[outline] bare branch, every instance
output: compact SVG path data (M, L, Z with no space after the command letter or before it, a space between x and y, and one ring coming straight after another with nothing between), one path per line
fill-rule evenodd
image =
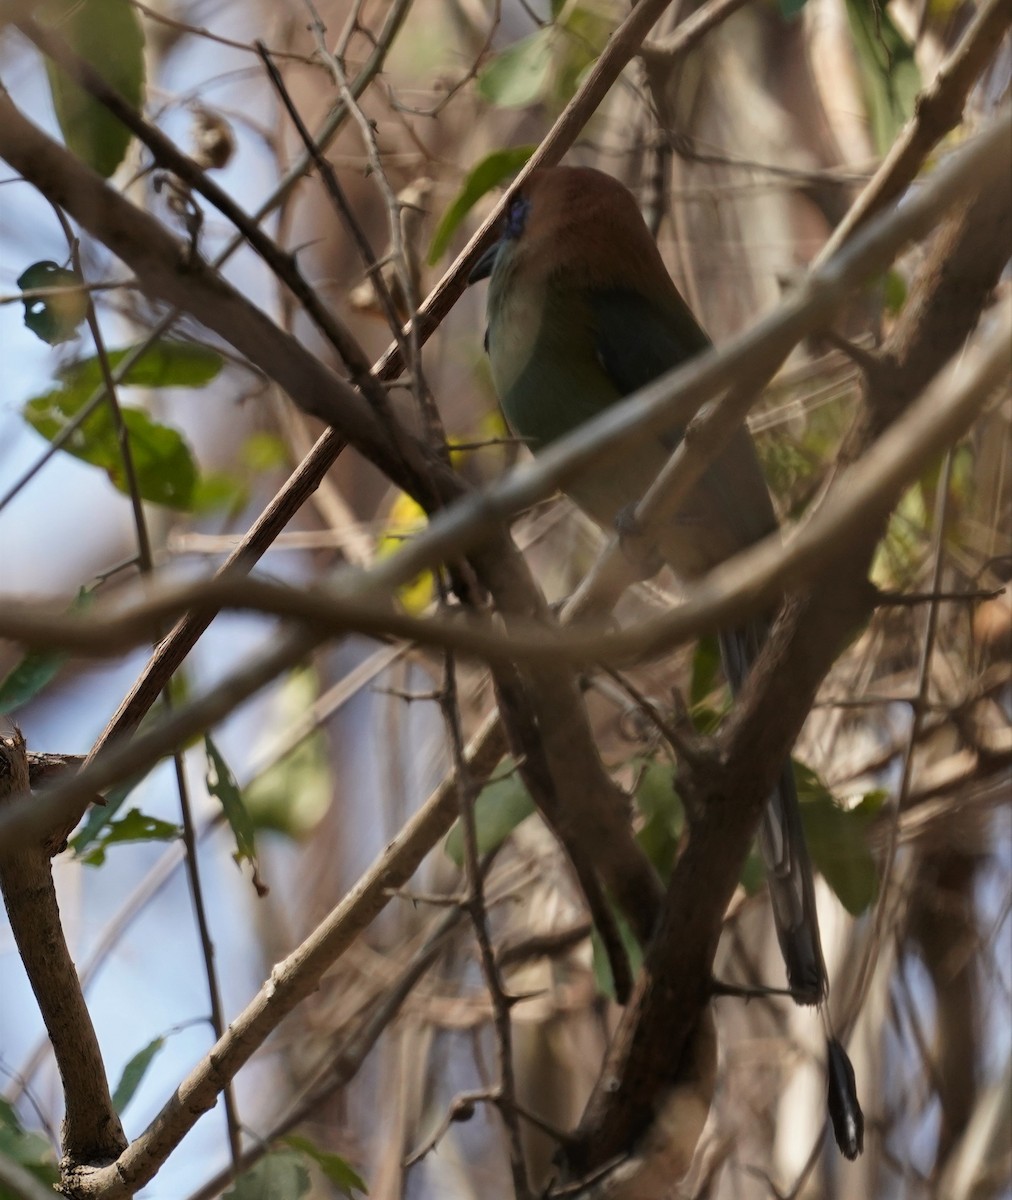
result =
M128 1144L112 1102L101 1052L63 931L54 885L50 855L41 839L15 848L4 840L0 857L0 887L14 938L51 1040L63 1086L66 1111L62 1132L64 1171L111 1162ZM0 811L13 799L29 790L29 770L24 738L18 730L0 738Z

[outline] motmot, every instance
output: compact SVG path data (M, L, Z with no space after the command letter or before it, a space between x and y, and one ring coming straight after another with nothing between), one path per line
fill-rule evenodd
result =
M591 168L555 167L535 170L509 200L500 237L476 263L470 282L489 278L486 345L494 385L510 428L534 453L663 374L710 348L711 343L673 282L630 190L609 175ZM650 533L660 555L681 579L693 579L777 529L776 514L751 437L742 425L707 468L674 519ZM804 836L792 767L788 760L765 809L758 840L766 866L774 920L792 995L801 1004L820 1004L826 993L826 971L820 939L811 863ZM567 483L569 497L609 532L633 508L677 446L682 430L675 427ZM770 617L760 614L719 635L723 667L733 693L739 690L767 635Z

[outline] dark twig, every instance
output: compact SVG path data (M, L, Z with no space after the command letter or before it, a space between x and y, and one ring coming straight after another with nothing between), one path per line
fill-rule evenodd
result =
M524 1157L518 1118L512 1044L511 1001L504 990L496 957L491 945L478 845L474 806L477 790L468 767L460 724L456 682L456 670L453 654L446 654L444 661L444 686L441 706L449 738L460 811L460 823L463 835L464 869L468 895L466 905L478 948L482 971L491 1002L498 1057L499 1080L494 1091L499 1111L508 1135L510 1161L516 1200L533 1200Z
M350 233L375 289L392 334L404 352L405 347L401 326L394 302L382 273L382 268L363 229L346 197L333 168L313 138L294 103L281 75L263 42L257 40L256 48L270 80L319 174L322 182L342 222Z

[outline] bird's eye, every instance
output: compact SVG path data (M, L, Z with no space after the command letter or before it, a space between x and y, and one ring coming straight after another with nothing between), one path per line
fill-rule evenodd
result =
M523 232L530 207L530 201L522 195L517 195L511 201L508 208L506 218L505 236L510 239L519 238Z

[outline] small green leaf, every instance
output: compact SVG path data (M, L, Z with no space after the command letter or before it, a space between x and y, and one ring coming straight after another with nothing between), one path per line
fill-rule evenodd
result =
M905 303L908 292L906 281L902 275L896 269L891 269L883 276L883 299L886 310L891 316L897 316L901 311Z
M0 1097L0 1156L16 1162L42 1183L53 1188L60 1180L52 1145L39 1134L25 1131L12 1105ZM20 1196L0 1185L0 1200L16 1200Z
M252 779L244 789L244 800L255 829L271 829L292 838L307 836L330 807L333 792L329 758L325 737L318 729L302 740L287 754ZM272 702L272 720L277 728L283 728L304 716L321 696L319 678L314 669L303 667L289 673Z
M144 39L139 15L129 0L50 0L36 9L37 18L55 31L78 55L94 67L113 88L137 111L141 108L144 91ZM62 70L47 59L46 68L57 118L67 146L104 177L110 177L122 161L133 135L105 106L74 83Z
M181 830L177 825L142 813L136 808L129 810L123 818L108 822L87 853L79 856L86 865L100 866L104 863L107 849L111 845L131 842L172 841L181 836Z
M871 579L878 587L888 590L901 590L910 585L920 569L928 544L928 512L923 481L918 481L905 491L889 518L885 534L877 546L870 574Z
M192 511L200 516L223 512L236 512L246 504L250 491L243 482L227 472L219 471L203 472L196 481L191 498Z
M921 79L912 48L900 32L881 0L846 0L847 11L865 94L874 142L879 154L886 154L901 129L913 114L914 102L921 87Z
M107 826L111 824L118 811L140 780L134 780L110 790L106 795L104 805L93 804L84 822L75 836L70 839L69 845L79 859L86 861L85 855L92 847Z
M24 324L38 337L52 346L70 340L86 317L88 308L88 294L83 289L83 280L75 271L61 267L54 262L47 260L34 263L22 273L17 282L22 292L44 289L66 289L52 296L23 298L25 311Z
M867 910L878 894L878 871L869 846L869 830L883 803L884 792L871 792L858 805L849 809L839 805L814 772L795 760L794 769L806 839L813 861L848 912L855 916Z
M596 927L592 931L591 939L592 947L592 969L598 993L611 999L615 999L614 983L609 960ZM631 973L635 977L641 969L643 961L643 951L631 929L622 914L613 908L614 919L627 956Z
M245 860L252 865L254 887L260 895L266 894L267 888L260 882L256 850L254 825L243 799L238 783L211 736L206 734L204 740L207 763L206 782L209 793L217 798L221 804L224 815L235 839L236 847L233 858L238 865Z
M260 472L285 468L289 462L289 451L283 439L272 433L259 432L248 436L242 446L241 458L244 465L253 471Z
M197 468L188 444L177 430L153 421L140 409L122 408L122 418L128 435L141 498L176 510L187 511L191 509L198 476ZM118 462L110 471L110 476L120 491L129 492L128 481Z
M141 499L183 511L190 509L197 480L197 469L188 445L176 430L152 421L142 410L121 406L121 415L129 441ZM100 405L74 433L64 448L71 455L105 470L112 483L122 492L129 493L129 484L112 415L107 405ZM55 440L84 401L78 392L54 391L27 401L23 411L25 418L34 429L49 441Z
M511 178L526 164L536 147L532 145L523 145L493 152L480 161L468 174L460 190L442 217L433 235L428 254L429 265L435 264L445 251L453 234L473 206L488 192L506 179Z
M165 1037L158 1036L131 1058L124 1068L112 1097L114 1107L117 1113L122 1113L130 1102L153 1060L165 1045Z
M790 21L797 17L801 12L808 0L779 0L778 6L781 14L785 20Z
M0 715L23 707L42 691L55 678L63 664L71 656L61 651L34 651L25 655L0 682ZM82 587L68 611L77 612L86 610L91 602L94 593Z
M721 659L718 639L714 636L704 636L698 641L693 657L690 690L690 703L693 708L703 704L716 687L717 675L721 665Z
M354 1200L352 1193L356 1190L364 1194L368 1191L365 1183L343 1158L336 1154L320 1150L309 1140L301 1136L293 1135L284 1139L285 1144L307 1156L321 1168L328 1180L336 1186L350 1200Z
M310 1177L301 1155L291 1150L271 1151L250 1170L242 1175L224 1196L223 1200L298 1200L309 1193Z
M484 855L504 842L517 826L535 811L535 807L511 757L505 757L497 769L497 775L482 789L475 803L474 811L479 854ZM447 855L460 867L464 862L463 833L458 821L450 831L444 842Z
M245 792L246 807L256 829L269 829L295 839L307 836L318 823L330 805L332 794L331 778L324 736L318 732L303 740L290 752L247 785Z
M493 58L491 62L480 71L477 84L479 95L499 107L522 107L532 103L541 97L549 82L557 39L557 30L549 25L520 40Z
M121 406L142 499L182 511L191 509L199 476L189 446L177 430L154 422L140 409ZM26 402L23 413L27 422L49 441L55 440L86 404L103 379L97 359L93 357L60 369L58 376L61 386ZM217 374L222 360L211 351L184 343L161 342L152 347L127 372L121 386L202 386ZM113 415L108 404L101 404L77 429L63 448L73 456L105 470L114 485L123 492L130 491ZM129 351L121 350L109 354L110 366L115 369Z
M68 657L67 653L56 651L40 651L29 653L16 664L0 684L0 715L22 707L37 695L53 680Z
M612 13L591 4L568 4L560 11L559 34L551 86L548 97L554 107L562 107L572 98L586 74L606 44L615 23Z
M128 369L120 383L121 387L133 386L156 388L175 386L182 387L203 387L217 376L221 369L223 361L219 353L206 347L183 341L161 340L148 347ZM61 368L57 375L66 390L85 391L85 401L104 380L98 357L92 356ZM119 365L135 348L127 347L107 353L110 367L114 372Z
M634 793L635 802L645 820L635 836L648 858L663 880L668 878L676 860L681 836L684 826L684 811L679 796L675 790L672 765L662 760L644 760L636 765L638 771Z
M730 695L728 692L726 703L719 709L706 704L699 704L693 707L691 714L693 725L697 733L706 736L715 733L726 713L730 704Z

